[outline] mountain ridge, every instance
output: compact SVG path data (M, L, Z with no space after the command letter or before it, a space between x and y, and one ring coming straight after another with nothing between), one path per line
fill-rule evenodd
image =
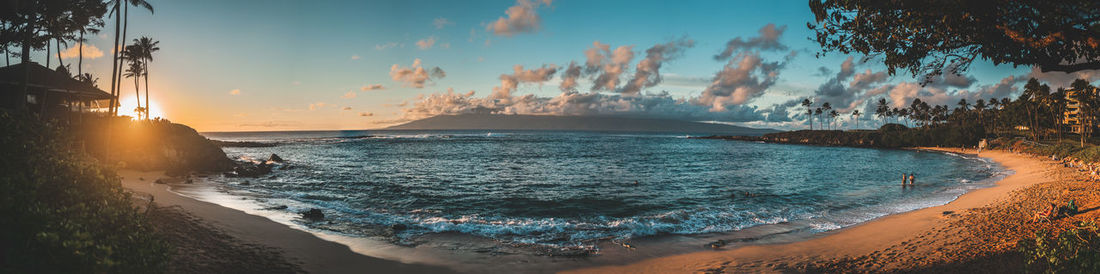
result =
M617 116L572 116L526 115L479 114L461 114L457 115L439 115L385 128L389 130L559 130L647 132L728 134L733 135L757 136L769 133L782 132L774 129L761 129L713 123L708 123L666 119L621 117Z

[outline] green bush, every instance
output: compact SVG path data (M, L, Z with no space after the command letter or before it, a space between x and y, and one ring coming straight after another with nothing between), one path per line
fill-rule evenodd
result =
M1053 233L1046 231L1039 231L1033 238L1021 240L1018 246L1027 259L1027 264L1029 269L1041 270L1047 273L1100 273L1100 234L1095 223L1091 222L1081 222L1076 228L1057 233Z
M143 214L134 207L128 194L123 191L116 172L87 156L65 129L41 122L33 118L17 116L0 110L0 175L0 192L0 230L0 273L161 273L170 252L164 241L157 236Z

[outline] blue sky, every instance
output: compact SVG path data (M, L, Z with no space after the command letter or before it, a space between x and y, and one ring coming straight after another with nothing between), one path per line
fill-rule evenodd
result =
M795 98L810 97L839 70L849 56L833 53L819 59L813 55L819 50L805 24L813 19L805 1L586 1L560 0L550 3L507 0L499 1L166 1L150 0L157 13L131 9L129 38L146 35L162 42L151 69L151 94L162 116L207 131L377 128L426 115L465 111L474 106L490 104L508 113L560 115L625 113L633 115L718 121L757 126L796 128L803 125L793 108L785 119L776 119L775 112L760 112ZM642 110L629 106L594 112L567 112L554 108L553 98L562 96L562 73L571 61L584 65L587 51L596 40L615 48L631 45L634 56L620 76L626 82L651 46L685 38L694 43L660 65L661 82L636 94L620 94L614 90L592 91L591 86L596 74L582 76L575 95L598 94L603 108L614 103L644 105L656 93L665 107ZM786 29L778 39L786 50L743 49L744 54L783 64L775 81L749 100L720 110L700 102L691 103L709 86L728 63L713 58L732 39L740 37L746 40L759 36L758 31L770 23ZM984 84L990 88L1008 77L1029 75L1030 68L995 67L982 61L968 70L969 85L945 85L937 92L935 84L911 94L956 98L974 98ZM521 81L507 100L484 100L518 64L528 69L554 64L557 73L536 81ZM497 19L513 17L505 12L511 7L526 7L540 19L525 30L503 34L486 29ZM447 76L430 78L420 89L413 83L393 79L394 66L409 69L418 58L426 71L438 66ZM854 98L876 88L905 100L901 89L915 78L901 73L855 91ZM463 105L437 106L422 102L420 110L412 110L422 96L444 93L451 88ZM109 58L85 60L85 69L102 78L110 72ZM104 32L90 42L109 56L113 24ZM854 73L879 72L884 68L872 62L854 67ZM772 122L755 121L753 111L772 116ZM526 103L507 103L528 94L535 96ZM124 83L124 101L133 87ZM369 85L382 85L382 89L362 90ZM759 70L755 76L766 78Z

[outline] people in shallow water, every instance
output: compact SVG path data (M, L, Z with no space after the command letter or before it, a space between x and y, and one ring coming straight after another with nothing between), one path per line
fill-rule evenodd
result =
M911 173L908 178L909 180L909 185L911 186L915 185L915 173Z
M907 184L907 182L908 178L906 173L903 173L902 176L902 186L906 186Z

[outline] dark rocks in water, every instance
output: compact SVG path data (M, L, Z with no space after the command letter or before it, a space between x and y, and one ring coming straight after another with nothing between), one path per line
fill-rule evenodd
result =
M325 216L321 210L314 208L308 209L310 210L300 212L303 218L308 220L315 221L324 220Z
M288 208L288 206L284 205L277 205L279 206L268 207L263 209L270 210L284 210Z
M268 162L281 163L285 162L283 158L282 158L276 154L272 153L274 154L271 154L268 160L267 159Z
M393 224L392 226L391 224L391 229L395 231L399 231L407 229L407 226L403 224Z
M254 164L246 162L242 162L237 165L233 170L234 171L224 174L228 177L247 177L254 178L271 173L273 165L265 163Z
M712 247L710 248L716 249L720 248L728 244L729 243L725 240L719 240L710 243L706 246Z
M251 184L249 181L246 181L239 183L240 185L247 186Z

